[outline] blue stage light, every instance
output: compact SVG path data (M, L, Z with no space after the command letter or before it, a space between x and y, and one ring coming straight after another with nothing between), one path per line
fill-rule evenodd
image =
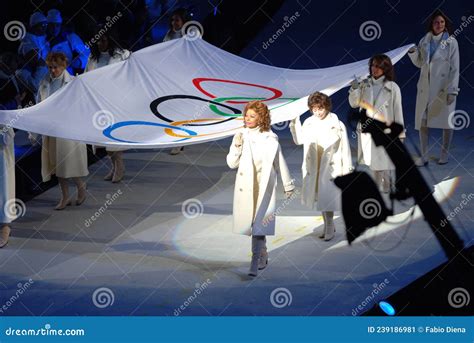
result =
M387 315L391 316L395 315L395 310L393 306L387 302L383 301L381 301L379 302L379 306Z

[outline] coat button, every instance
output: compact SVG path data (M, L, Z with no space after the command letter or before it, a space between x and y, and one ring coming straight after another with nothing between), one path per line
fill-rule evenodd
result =
M241 172L238 174L242 176L244 174Z
M244 190L241 188L238 190L242 192Z

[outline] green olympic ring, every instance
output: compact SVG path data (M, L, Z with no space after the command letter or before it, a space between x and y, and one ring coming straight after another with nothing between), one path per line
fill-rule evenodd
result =
M223 97L221 98L217 98L213 99L214 102L218 102L219 103L230 100L247 100L251 101L256 100L265 100L265 98L240 97ZM213 112L221 116L230 117L240 117L241 115L242 114L237 114L231 113L233 114L223 112L218 109L216 105L211 103L209 107ZM272 108L269 109L272 110L286 105L295 101L299 99L300 98L287 98L281 97L283 98L278 98L281 99L290 100L290 101Z

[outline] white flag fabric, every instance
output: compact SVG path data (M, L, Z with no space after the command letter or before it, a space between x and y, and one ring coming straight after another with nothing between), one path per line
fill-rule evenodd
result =
M349 84L356 76L363 78L368 75L368 59L334 67L308 70L299 70L280 68L257 63L226 52L200 39L185 38L154 45L133 53L128 60L101 68L79 76L44 101L31 107L18 110L0 111L0 124L35 133L85 142L90 144L129 148L159 148L179 146L215 140L230 136L243 125L241 113L246 103L252 100L264 100L271 110L272 123L277 123L295 118L307 111L307 96L316 90L330 95ZM395 63L401 59L413 44L409 44L386 53Z

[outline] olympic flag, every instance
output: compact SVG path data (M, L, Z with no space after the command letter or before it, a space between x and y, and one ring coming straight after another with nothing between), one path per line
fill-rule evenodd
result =
M368 73L368 59L334 67L308 70L298 70L279 68L254 62L226 52L200 39L190 39L185 38L158 44L133 53L128 60L81 75L44 101L32 107L9 111L0 111L0 124L44 135L80 141L91 144L107 146L145 148L162 148L206 142L230 136L243 125L241 112L247 102L258 99L265 101L271 110L272 124L292 119L306 112L307 96L315 91L321 91L329 95L350 84L354 77L366 77ZM387 52L394 64L401 59L413 44Z

